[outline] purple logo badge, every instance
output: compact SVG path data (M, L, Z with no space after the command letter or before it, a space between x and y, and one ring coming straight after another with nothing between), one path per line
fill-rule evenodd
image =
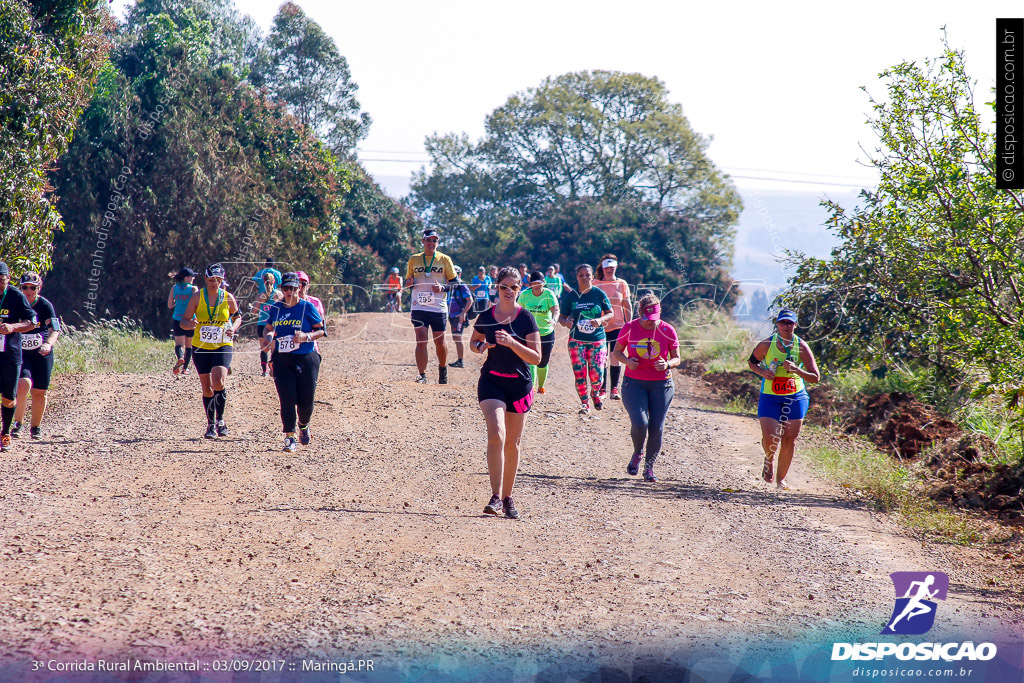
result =
M933 627L937 606L935 600L946 600L949 582L948 576L941 572L895 572L889 575L893 581L896 598L893 612L881 634L919 635L927 632Z

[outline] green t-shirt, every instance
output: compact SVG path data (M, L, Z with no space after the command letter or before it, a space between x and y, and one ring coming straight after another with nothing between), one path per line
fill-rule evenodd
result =
M606 337L604 327L594 327L587 322L612 312L610 301L605 293L597 287L593 287L582 295L575 291L566 289L561 298L560 305L562 315L570 319L574 323L569 337L578 341L603 341Z
M563 285L561 280L557 277L545 277L544 279L546 288L550 289L554 294L556 298L560 298L563 291Z
M554 314L549 310L558 305L557 299L549 289L543 287L540 296L535 295L532 288L527 288L519 295L518 302L532 314L537 324L538 330L542 336L552 333L555 325Z

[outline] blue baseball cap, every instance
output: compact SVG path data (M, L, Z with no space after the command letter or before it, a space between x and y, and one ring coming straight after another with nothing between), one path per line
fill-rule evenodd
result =
M781 322L787 321L792 322L795 324L797 323L797 316L795 312L789 309L781 309L776 318L776 323Z

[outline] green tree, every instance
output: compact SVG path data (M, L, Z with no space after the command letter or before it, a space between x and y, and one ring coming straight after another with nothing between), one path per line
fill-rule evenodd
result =
M829 202L832 227L842 241L827 261L794 255L797 272L781 299L797 303L818 321L808 334L820 338L822 361L836 368L867 363L876 368L901 364L934 369L940 382L939 391L962 395L979 385L1017 397L1024 386L1020 362L1024 349L1024 302L1020 288L1024 277L1024 199L1019 191L998 190L995 183L993 133L983 125L975 106L973 84L964 67L963 54L945 43L942 57L919 64L905 62L882 72L887 98L872 101L874 116L870 123L880 142L871 159L881 178L877 189L861 193L862 204L850 210Z
M24 0L0 0L0 131L0 236L0 257L19 269L46 270L50 267L52 234L63 229L63 221L55 206L47 172L70 144L78 115L86 105L109 46L102 27L111 23L102 6L93 1L31 2Z
M369 115L361 111L356 96L358 87L352 80L347 60L340 54L333 39L295 3L287 2L280 7L273 21L265 52L253 74L253 82L258 85L266 85L274 97L287 104L300 121L315 131L339 158L349 158L358 142L368 133L371 122Z
M454 247L475 254L498 244L499 251L524 239L526 222L558 203L593 200L610 205L623 203L671 212L714 245L719 257L715 263L729 263L735 225L741 206L738 193L705 155L709 140L692 130L679 105L670 102L664 84L656 78L617 72L595 71L572 73L546 79L539 87L515 94L487 117L485 137L474 144L466 135L429 136L426 143L432 166L415 176L410 201L427 223L439 228Z

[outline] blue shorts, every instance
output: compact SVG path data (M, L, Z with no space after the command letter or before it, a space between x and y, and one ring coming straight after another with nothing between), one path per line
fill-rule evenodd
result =
M809 406L809 396L805 390L792 395L780 396L762 393L759 398L758 409L758 418L765 417L781 422L785 420L802 420L806 414Z

